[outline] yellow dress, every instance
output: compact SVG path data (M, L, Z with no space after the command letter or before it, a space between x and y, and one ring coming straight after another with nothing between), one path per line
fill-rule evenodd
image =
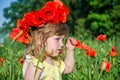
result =
M27 54L26 59L23 65L23 76L24 76L27 66L30 61L32 61L33 65L37 66L43 70L42 74L41 75L40 80L62 80L62 75L61 75L65 68L65 65L63 61L57 62L59 61L54 61L55 65L53 65L49 64L44 61L45 62L39 62L37 58L36 58L32 56L28 55ZM59 64L60 62L60 66Z

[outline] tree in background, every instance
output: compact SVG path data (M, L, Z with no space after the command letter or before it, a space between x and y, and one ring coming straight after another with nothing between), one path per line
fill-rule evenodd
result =
M101 34L106 34L108 36L117 35L115 36L120 36L119 32L120 30L120 23L119 18L120 20L120 13L119 15L120 11L120 1L118 0L91 0L89 3L91 10L90 8L90 13L88 15L86 22L86 28L90 30L90 32L91 30L93 35L97 35L103 33Z

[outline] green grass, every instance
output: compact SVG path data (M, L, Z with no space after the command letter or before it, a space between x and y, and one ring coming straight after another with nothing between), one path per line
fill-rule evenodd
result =
M95 39L81 39L81 42L88 45L92 48L96 50L96 57L94 58L92 58L88 56L87 57L85 51L77 48L75 50L75 66L73 72L70 74L63 74L63 80L120 80L120 48L120 43L119 45L120 38L114 37L115 38L108 39L104 42L100 42ZM23 56L24 52L25 46L19 43L15 42L13 43L15 44L10 45L11 41L8 37L4 42L3 44L0 44L0 57L4 58L4 60L3 64L0 64L0 80L23 80L22 73L22 64L21 66L18 62L18 59ZM112 65L110 72L106 72L101 70L100 65L101 62L106 60L109 61ZM114 46L116 46L118 54L119 54L117 57L111 57L107 54L111 51L111 47Z

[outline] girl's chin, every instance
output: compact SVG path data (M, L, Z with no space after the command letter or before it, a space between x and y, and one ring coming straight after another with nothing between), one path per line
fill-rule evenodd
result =
M50 56L53 57L58 57L60 53L55 53L57 54Z
M59 51L55 52L57 53L53 53L49 54L51 53L47 54L49 57L57 57L62 53Z
M59 56L59 52L58 54L52 56L55 57Z
M57 55L48 55L49 57L54 58L59 56L59 54L55 54Z

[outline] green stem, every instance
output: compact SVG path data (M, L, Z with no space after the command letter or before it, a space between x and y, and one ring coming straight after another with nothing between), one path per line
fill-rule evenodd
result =
M103 71L102 69L98 77L98 80L100 80L101 76L103 72Z
M45 49L44 45L41 52L40 51L40 56L39 56L36 68L34 76L34 80L38 69L38 65L40 61L40 59L42 59Z
M97 66L98 56L96 56L95 63L95 68L97 71Z
M88 63L89 69L88 67L89 75L89 80L91 80L91 72L90 67L91 63L90 58L89 56L88 59L89 65Z
M21 30L15 37L10 44L11 46L17 38L22 35L23 31Z

